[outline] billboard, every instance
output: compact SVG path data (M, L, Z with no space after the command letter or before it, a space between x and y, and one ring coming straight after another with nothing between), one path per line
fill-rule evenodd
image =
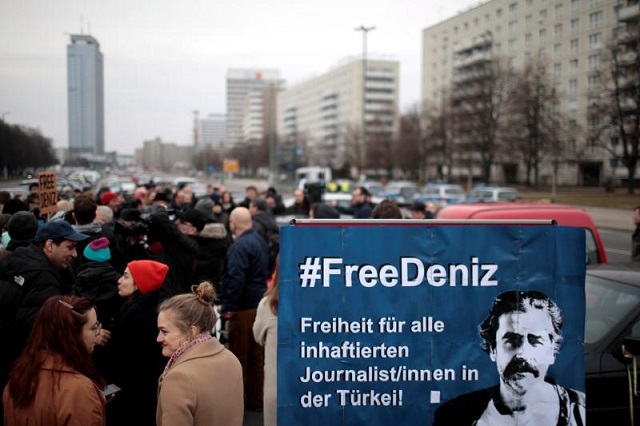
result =
M584 360L583 349L585 308L584 293L585 264L584 251L584 231L576 228L525 224L495 224L487 225L428 223L310 223L283 227L281 237L278 326L278 425L379 425L484 424L500 424L504 401L513 392L521 396L522 412L540 419L541 412L567 419L584 418ZM549 410L550 404L562 410ZM512 406L511 417L518 411Z

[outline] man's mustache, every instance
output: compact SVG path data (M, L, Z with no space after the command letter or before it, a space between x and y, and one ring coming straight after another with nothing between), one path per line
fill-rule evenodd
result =
M532 373L536 379L539 375L538 369L530 364L522 358L513 358L507 365L503 373L504 377L508 378L516 374L527 373Z

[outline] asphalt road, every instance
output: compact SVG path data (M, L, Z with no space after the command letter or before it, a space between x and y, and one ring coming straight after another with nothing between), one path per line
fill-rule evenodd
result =
M599 228L599 232L604 244L606 253L607 253L608 263L626 263L630 261L631 253L631 233L626 231L615 230Z

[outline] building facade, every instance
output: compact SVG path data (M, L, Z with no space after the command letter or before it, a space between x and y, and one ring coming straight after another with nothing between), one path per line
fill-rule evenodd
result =
M226 83L227 117L225 144L225 149L230 149L242 145L245 140L245 113L246 109L247 95L253 92L261 90L268 87L280 87L284 84L280 78L280 74L278 70L268 69L229 69L227 72Z
M568 119L569 127L574 130L564 145L574 147L575 152L579 152L579 158L565 158L558 171L557 182L561 184L601 185L609 174L609 156L602 147L591 143L588 136L589 122L588 116L589 94L598 88L599 81L593 76L602 66L607 54L606 50L620 24L617 11L623 2L619 0L491 0L423 30L422 99L423 105L436 108L458 102L460 89L476 83L480 88L489 68L499 60L507 70L521 70L534 59L545 63L558 101L554 108ZM497 161L491 175L492 180L502 182L514 179L523 180L524 169L517 158L511 158L508 148ZM461 181L464 173L471 173L476 180L480 174L478 163L458 165L459 174L452 177ZM542 168L541 183L551 183L552 171L550 165ZM473 162L473 152L467 158Z
M67 46L68 115L69 148L71 156L78 154L104 154L104 100L103 77L103 58L98 41L93 36L80 34L81 35L71 35L71 42Z
M193 158L195 151L193 146L185 146L163 141L160 137L154 138L156 139L144 141L143 147L135 150L135 158L136 164L147 170L161 170L169 172L181 169L192 169Z
M366 159L366 141L383 139L391 144L398 116L399 86L399 65L397 61L370 59L366 61L366 77L363 82L363 61L359 59L335 68L326 73L288 88L278 94L278 126L279 144L293 146L295 151L305 156L310 165L326 166L338 169L348 164L355 167L364 164L362 158ZM365 123L365 144L361 144L363 123Z
M204 148L208 147L222 151L224 150L224 143L226 135L226 126L227 120L225 114L208 114L207 116L199 120L199 133L200 137L199 142L199 147Z

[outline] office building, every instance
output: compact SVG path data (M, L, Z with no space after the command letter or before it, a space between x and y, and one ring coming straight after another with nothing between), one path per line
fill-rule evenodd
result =
M71 35L71 42L67 46L68 115L69 148L71 156L82 154L104 154L104 102L103 79L103 58L98 41L93 36L80 34L81 35Z
M267 87L281 87L283 84L278 70L268 69L228 69L227 74L226 86L227 92L227 120L225 144L225 149L229 149L237 146L241 146L244 140L244 116L247 99L247 95L255 91L259 91Z
M537 59L545 64L558 101L554 108L565 117L574 131L564 145L573 147L576 158L565 158L559 168L558 184L600 185L609 173L609 157L603 148L590 143L588 134L589 122L587 113L589 93L597 89L598 81L595 74L605 61L607 45L611 42L615 30L619 25L617 10L623 2L616 0L490 0L423 30L422 100L424 105L437 109L451 102L459 104L459 94L476 84L476 88L486 87L487 69L500 60L506 69L523 70L527 63ZM496 158L491 178L496 181L522 180L526 169L508 149ZM460 180L470 170L476 180L481 175L477 156L468 155L467 160L476 163L458 166L452 178ZM541 172L541 183L550 183L552 176L551 164L545 164Z
M398 114L399 86L399 65L397 61L370 59L366 60L366 89L363 97L363 63L361 59L348 62L312 79L302 82L284 90L278 94L278 132L282 145L293 146L298 155L304 155L309 163L315 166L328 166L334 168L341 168L347 164L355 168L361 164L359 145L361 138L364 112L363 99L366 106L366 140L371 141L374 137L382 138L390 143L394 133Z
M225 114L208 114L207 116L199 120L199 148L205 148L209 147L220 151L224 150L224 144L226 133L226 126L227 120Z
M194 147L190 146L178 145L174 143L163 141L159 136L154 139L144 141L143 147L135 150L135 160L138 165L148 170L161 170L169 172L181 169L192 169L193 165Z

